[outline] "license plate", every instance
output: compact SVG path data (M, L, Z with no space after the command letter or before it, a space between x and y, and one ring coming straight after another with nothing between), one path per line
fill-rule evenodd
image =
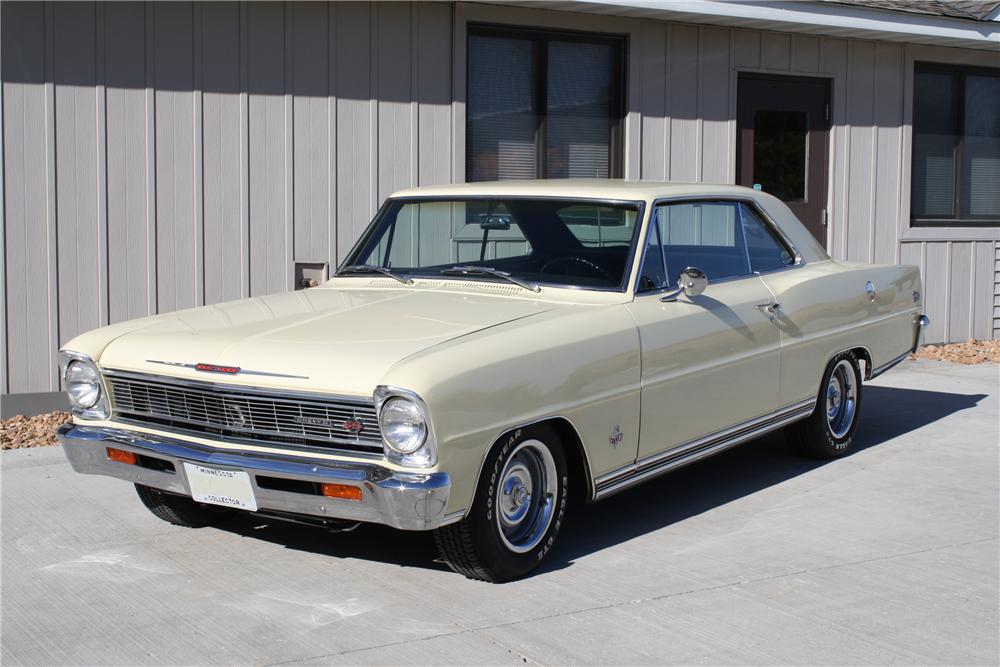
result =
M184 462L184 466L193 500L198 502L253 511L258 509L248 472L209 468L200 465Z

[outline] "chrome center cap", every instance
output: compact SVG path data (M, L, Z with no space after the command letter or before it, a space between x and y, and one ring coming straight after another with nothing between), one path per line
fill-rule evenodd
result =
M527 500L528 494L526 487L522 484L518 483L511 492L511 501L514 507L520 507Z
M515 463L506 473L500 488L499 507L502 520L509 525L515 525L523 519L530 506L532 484L529 470L519 463Z
M828 390L828 411L831 415L835 413L840 406L841 398L841 392L836 383L830 383Z

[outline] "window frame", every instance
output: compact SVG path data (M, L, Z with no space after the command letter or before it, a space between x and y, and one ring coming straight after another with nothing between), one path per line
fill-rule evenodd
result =
M643 236L643 226L647 218L648 202L642 199L627 199L599 197L556 196L534 195L472 194L468 195L421 195L394 197L387 198L367 227L340 264L332 277L343 277L340 271L374 249L373 241L384 218L395 205L409 203L493 200L499 199L510 200L527 200L556 201L625 207L634 207L636 211L636 222L626 259L622 279L617 287L600 287L560 284L541 281L533 281L538 285L555 289L570 289L586 291L617 293L629 293L629 287L636 262L639 238ZM434 276L432 280L446 280L448 276ZM418 279L428 279L428 276L414 275Z
M921 61L914 61L913 66L913 95L911 113L910 170L910 226L914 228L923 227L937 228L992 227L1000 226L1000 216L962 216L961 207L963 192L962 168L964 152L966 79L970 75L984 75L1000 78L1000 68ZM954 166L953 170L954 186L953 216L949 217L936 216L930 217L919 217L914 214L913 187L913 176L915 172L916 120L917 101L916 96L916 79L919 73L947 74L952 77L952 85L957 93L954 108L957 120L956 139L953 151Z
M670 278L666 273L666 259L661 247L661 259L664 263L664 274L668 282L665 287L641 290L639 283L644 270L646 258L646 250L650 240L650 234L658 232L654 223L654 218L657 207L673 203L709 202L741 203L747 205L758 217L779 243L789 251L793 258L793 262L785 267L763 272L753 272L743 275L709 281L709 286L713 285L769 275L803 267L806 263L798 249L780 227L755 200L739 195L686 195L682 196L655 198L649 207L649 216L646 233L643 237L642 249L633 290L634 296L656 295L677 288L670 285Z
M548 86L548 41L558 41L608 45L613 47L615 76L613 80L614 87L609 112L609 179L622 178L624 165L624 127L627 87L628 36L622 35L566 30L558 30L485 23L468 23L466 33L466 55L471 51L471 38L481 36L531 40L534 52L535 86L533 93L533 103L536 114L535 136L536 162L536 179L547 179L547 137L548 109L546 105ZM466 66L465 143L465 182L487 182L470 180L473 157L473 143L471 139L470 107L468 99L472 84L470 67Z

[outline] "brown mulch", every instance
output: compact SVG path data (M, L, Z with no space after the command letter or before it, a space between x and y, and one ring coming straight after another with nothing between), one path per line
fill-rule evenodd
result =
M70 420L70 413L59 411L31 417L19 415L0 421L0 449L4 450L53 445L58 444L55 432L58 426Z
M924 345L915 354L911 354L911 358L950 362L968 365L974 365L986 363L1000 363L1000 340L979 340L973 339L963 343Z

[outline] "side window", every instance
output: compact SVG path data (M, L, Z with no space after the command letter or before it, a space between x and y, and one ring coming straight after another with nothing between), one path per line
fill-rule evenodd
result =
M680 272L687 267L696 267L705 272L709 282L751 275L744 237L743 227L740 223L740 203L729 201L704 201L669 203L658 206L655 213L662 236L663 251L665 255L668 285L674 285Z
M644 291L662 289L668 286L663 262L661 241L662 235L662 226L660 217L655 209L648 236L648 238L644 251L643 261L639 278L638 287L639 291Z
M770 228L766 225L753 208L745 203L740 203L740 214L751 270L756 273L762 273L772 271L790 266L794 261L793 255L775 236Z

